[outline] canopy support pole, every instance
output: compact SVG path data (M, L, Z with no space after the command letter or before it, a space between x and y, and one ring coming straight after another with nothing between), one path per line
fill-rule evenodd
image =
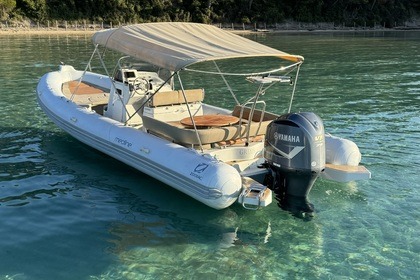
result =
M247 126L247 130L245 146L248 146L249 144L250 135L251 125L253 118L256 106L260 95L263 94L263 84L261 84L254 98L254 101L252 105L251 110L248 117L249 121ZM263 110L261 117L260 124L261 125L262 120L264 112Z
M176 73L177 72L173 72L169 78L162 83L162 85L146 99L135 112L131 115L129 117L125 122L124 124L126 125L130 119L134 116L151 100L154 95L160 91L160 89L172 79Z
M189 105L186 96L182 81L180 77L179 72L177 72L177 75L182 93L184 98L185 103L188 110L189 115L192 122L197 139L198 140L201 152L203 153L204 151L200 137L197 129L196 124L190 109L188 105Z
M292 93L290 102L288 110L288 113L292 112L291 111L291 109L294 97L295 92L298 79L300 67L301 66L301 62L297 67L297 70L294 83Z
M230 73L224 72L226 73L220 72L206 71L202 70L186 68L183 68L183 70L200 73L211 74L216 75L237 76L249 76L266 75L278 72L282 72L286 71L290 69L294 69L294 68L299 66L304 62L301 61L297 62L287 66L283 66L279 68L267 71L248 73Z
M79 80L77 85L70 98L71 101L73 101L74 96L76 92L77 92L80 85L82 81L82 80L86 73L88 69L91 69L91 67L90 65L92 60L94 56L97 51L98 47L98 44L96 44L95 47L94 51L93 51L91 56L86 66L82 75Z
M213 60L215 66L217 70L220 74L222 78L225 83L225 84L233 97L237 105L240 105L240 103L236 97L236 96L233 91L223 74L217 64L216 61Z

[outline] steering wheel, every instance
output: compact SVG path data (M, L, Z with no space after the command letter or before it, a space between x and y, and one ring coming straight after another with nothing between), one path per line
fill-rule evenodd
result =
M135 93L139 94L143 94L147 92L150 88L150 85L148 80L144 78L138 77L133 82L133 89Z

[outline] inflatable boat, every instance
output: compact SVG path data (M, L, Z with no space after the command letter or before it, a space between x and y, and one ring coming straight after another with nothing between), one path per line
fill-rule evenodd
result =
M93 36L94 51L85 69L77 70L69 65L60 65L58 70L46 74L41 78L37 87L37 97L40 107L55 124L80 141L160 181L215 209L223 209L237 202L247 209L256 210L271 204L274 195L281 205L293 207L303 213L310 213L314 210L307 201L307 196L318 176L342 182L370 178L370 172L360 164L361 155L357 146L349 140L338 138L325 133L322 121L314 112L291 112L300 67L304 60L302 56L285 53L213 26L193 23L175 23L151 23L132 25L96 32ZM205 103L212 90L205 89L213 86L204 78L197 78L187 84L183 78L189 74L196 74L200 77L214 76L221 79L225 86L219 90L225 97L231 97L233 106L226 108ZM251 59L255 61L268 58L277 67L249 72L249 65L243 69L223 69L226 60ZM285 104L285 113L281 115L267 111L264 97L279 95L283 88L289 92L290 101ZM229 82L232 77L242 82L254 92L242 102ZM103 50L112 50L122 54L113 70L107 70ZM104 68L102 74L91 71L93 59L97 59ZM195 67L205 63L205 67Z

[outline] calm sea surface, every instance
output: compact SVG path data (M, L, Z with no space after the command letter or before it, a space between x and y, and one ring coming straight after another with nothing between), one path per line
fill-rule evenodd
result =
M267 208L256 212L246 211L239 204L220 211L211 209L157 181L81 144L56 127L45 116L36 103L35 86L44 73L57 69L60 60L82 70L93 49L89 35L38 35L0 36L0 279L419 279L420 270L420 32L395 32L280 34L253 35L249 37L265 44L305 57L293 111L315 111L323 120L327 131L335 135L351 139L357 143L363 155L362 162L373 172L371 181L344 184L318 179L309 197L317 212L311 221L300 220L282 210L274 203ZM269 111L283 113L288 98L270 97ZM223 105L225 99L208 95L209 103Z

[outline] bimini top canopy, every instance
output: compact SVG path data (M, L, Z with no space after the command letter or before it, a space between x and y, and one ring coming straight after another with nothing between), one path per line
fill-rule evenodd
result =
M262 56L271 56L295 62L303 61L303 57L286 53L269 47L243 37L210 25L194 23L174 22L167 23L150 23L133 25L112 29L100 31L94 34L93 39L94 43L125 54L166 69L173 71L177 71L187 66L198 62L231 58L251 57Z

